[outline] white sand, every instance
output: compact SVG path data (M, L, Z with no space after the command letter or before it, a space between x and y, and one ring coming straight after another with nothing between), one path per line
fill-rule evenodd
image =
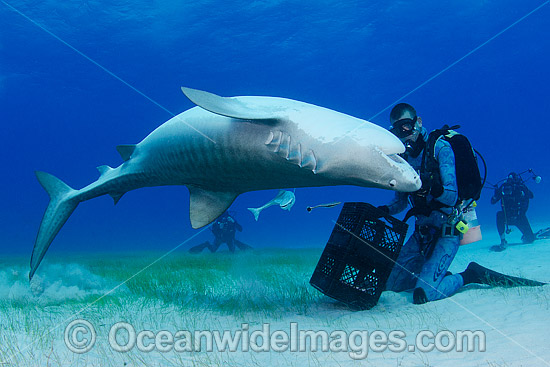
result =
M92 307L78 316L73 315L81 306L46 306L38 304L25 311L5 306L1 311L0 356L8 366L216 366L530 366L550 366L550 343L548 338L550 326L550 286L530 288L490 289L471 285L452 297L423 305L412 305L410 293L385 292L376 308L360 312L351 311L328 298L304 315L289 313L278 315L246 314L239 316L220 315L201 310L191 310L184 314L159 302L120 298L121 303L110 307ZM136 330L148 329L156 331L167 329L173 332L177 330L239 330L242 322L250 324L250 331L261 330L263 323L270 323L271 332L279 329L289 332L291 323L297 323L300 330L324 330L329 333L340 330L350 333L355 330L371 331L380 330L388 333L394 330L402 330L407 334L406 341L412 345L417 333L423 330L437 331L482 330L486 336L487 348L486 352L418 352L370 351L365 359L353 360L347 352L274 352L191 352L145 353L135 349L127 353L119 353L110 348L107 337L111 325L121 321L132 323ZM461 248L450 270L454 272L461 272L471 260L493 269L550 283L550 240L538 241L534 244L511 246L502 253L489 252L488 248L498 242L497 234L484 231L484 240ZM81 355L70 352L63 342L63 331L68 322L82 317L93 324L98 334L96 344L90 352ZM91 281L82 291L93 292L105 290L106 283L94 278L93 274L80 274ZM67 291L62 285L57 285L57 293ZM516 241L518 236L515 232L510 238ZM78 277L79 272L73 271L73 277ZM4 293L1 298L10 297Z

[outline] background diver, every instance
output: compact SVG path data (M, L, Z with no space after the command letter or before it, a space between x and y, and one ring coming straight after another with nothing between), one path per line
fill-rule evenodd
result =
M226 243L230 252L235 253L235 246L244 251L252 248L252 247L236 239L235 236L236 231L242 232L242 226L226 211L216 219L212 225L211 230L214 236L214 242L212 245L208 240L202 243L189 249L189 253L200 253L207 247L211 253L217 252L221 244Z
M526 185L521 175L512 171L501 185L495 185L495 190L490 204L494 204L500 201L502 210L497 212L496 216L497 228L501 241L500 245L494 246L491 249L495 251L501 251L505 249L507 244L505 236L511 232L510 225L516 226L522 233L522 242L528 244L534 241L535 237L526 215L529 204L529 200L533 198L533 194ZM535 176L531 169L522 173L529 172L533 174L533 178L537 183L541 181L540 176Z

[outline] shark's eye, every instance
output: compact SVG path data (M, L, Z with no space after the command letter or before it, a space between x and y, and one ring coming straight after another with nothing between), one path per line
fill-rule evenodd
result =
M389 183L390 187L395 187L397 183L395 179L392 179Z

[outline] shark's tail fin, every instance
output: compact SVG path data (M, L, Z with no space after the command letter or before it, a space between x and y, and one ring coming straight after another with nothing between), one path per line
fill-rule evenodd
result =
M250 210L254 216L256 221L258 221L259 215L261 211L261 209L259 208L248 208L249 212Z
M54 176L37 170L36 175L40 183L50 196L50 201L42 219L35 243L31 259L29 278L32 278L44 256L51 243L61 228L80 202L76 197L76 191Z

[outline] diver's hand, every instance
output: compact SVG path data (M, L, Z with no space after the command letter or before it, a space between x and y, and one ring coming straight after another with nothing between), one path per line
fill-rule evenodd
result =
M421 196L426 197L430 190L428 187L422 186L420 189L413 193L419 196Z
M378 216L378 218L380 217L389 215L389 207L386 205L381 205L383 206L378 206L377 208L382 214Z

